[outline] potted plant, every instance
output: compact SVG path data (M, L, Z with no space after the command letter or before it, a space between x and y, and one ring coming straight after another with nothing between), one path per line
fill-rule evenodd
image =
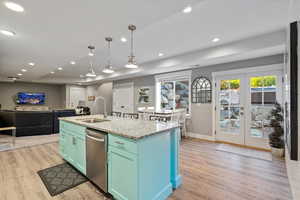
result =
M271 112L271 120L270 124L273 129L273 131L269 136L269 143L271 147L272 151L272 154L277 157L283 157L284 155L284 139L283 141L284 131L282 125L283 121L282 108L280 104L276 102L274 107Z

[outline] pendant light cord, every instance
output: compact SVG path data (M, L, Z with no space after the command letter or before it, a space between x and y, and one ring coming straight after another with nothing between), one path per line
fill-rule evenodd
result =
M133 30L131 30L131 57L133 57L134 56L133 51L133 44L134 46L133 41Z

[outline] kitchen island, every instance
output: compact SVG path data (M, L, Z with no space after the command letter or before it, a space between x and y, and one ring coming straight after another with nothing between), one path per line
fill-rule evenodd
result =
M169 123L152 121L136 120L112 117L105 118L101 115L96 115L92 116L70 117L60 118L60 140L59 151L62 157L82 173L86 176L86 129L104 132L107 134L107 175L108 191L116 200L165 200L172 192L172 191L181 185L181 177L179 171L179 152L180 130L177 123L167 122Z

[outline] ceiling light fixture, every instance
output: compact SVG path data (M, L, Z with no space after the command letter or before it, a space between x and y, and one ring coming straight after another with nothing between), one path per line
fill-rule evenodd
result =
M190 13L192 11L192 7L190 6L185 7L182 11L184 13Z
M130 32L131 30L131 50L128 62L125 66L127 68L134 69L138 68L138 65L136 64L135 57L133 51L133 33L136 29L136 26L134 25L129 25L128 28Z
M16 75L21 76L24 74L19 73Z
M122 41L123 43L127 42L127 39L125 37L121 37L120 41L121 39L121 43Z
M160 52L158 55L160 57L164 56L164 54Z
M215 38L211 41L214 42L219 42L221 40L219 38Z
M23 72L27 72L27 70L25 69L20 70Z
M92 58L90 61L90 67L89 71L90 70L86 75L86 77L95 77L97 76L93 68ZM94 56L94 53L95 47L90 45L89 47L88 45L89 53L88 55L90 56Z
M52 71L49 73L53 74L56 72Z
M104 73L110 74L115 72L114 71L111 63L111 45L110 45L112 41L112 37L106 37L105 39L108 43L108 57L107 64L103 70L101 71Z
M71 66L72 65L75 65L77 63L74 61L70 61Z
M9 37L14 36L17 34L15 32L7 30L0 30L1 34L8 36L11 36Z
M56 68L60 71L62 71L64 69L61 67Z
M88 55L92 57L93 55L94 57L94 53L95 47L90 45L89 47L88 45L89 51Z
M31 62L29 63L28 64L28 65L33 66L36 64L32 62Z
M13 2L5 2L4 5L9 9L16 12L24 12L24 8L20 5Z

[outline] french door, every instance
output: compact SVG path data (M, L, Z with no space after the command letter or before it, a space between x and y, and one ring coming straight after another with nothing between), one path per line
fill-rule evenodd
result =
M215 103L216 105L216 134L217 140L227 142L249 146L266 149L270 148L268 144L268 136L273 130L270 124L271 118L271 111L276 102L282 103L282 70L254 72L239 74L238 73L229 75L219 75L215 77L216 85Z

